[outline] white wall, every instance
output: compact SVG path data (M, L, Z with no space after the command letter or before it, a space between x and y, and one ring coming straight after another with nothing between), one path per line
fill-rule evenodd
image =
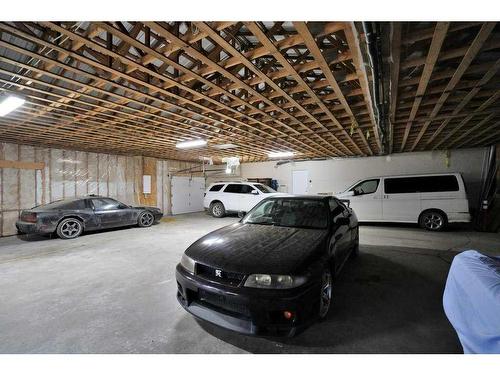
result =
M308 193L312 194L341 192L358 180L373 176L399 174L458 172L462 173L468 190L470 203L473 208L477 205L477 200L481 185L482 166L486 148L475 148L473 149L462 149L450 151L449 162L447 166L446 152L442 151L405 153L382 156L358 158L341 158L316 161L293 162L278 166L276 161L252 163L245 163L241 165L241 176L245 178L272 178L277 180L282 192L291 192L292 172L296 170L309 170L309 188Z

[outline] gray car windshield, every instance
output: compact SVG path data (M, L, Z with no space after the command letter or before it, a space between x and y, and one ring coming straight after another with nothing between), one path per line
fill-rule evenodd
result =
M282 198L276 199L264 200L248 213L243 219L243 223L250 224L270 225L288 227L326 229L328 221L328 213L323 201L308 199L293 199Z

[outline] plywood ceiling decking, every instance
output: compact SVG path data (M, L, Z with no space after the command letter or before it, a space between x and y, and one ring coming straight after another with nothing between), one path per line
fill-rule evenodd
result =
M480 23L476 22L460 23L439 22L435 23L395 23L391 25L391 92L390 115L392 123L392 148L394 152L445 149L491 144L496 139L493 135L500 130L500 109L499 105L500 89L500 28L494 23Z
M364 49L364 37L354 23L341 22L1 22L0 27L0 92L22 94L28 103L6 117L0 117L0 140L11 142L112 153L135 154L184 160L198 160L200 156L238 156L244 161L266 160L270 151L294 151L299 158L376 155L381 153L382 146L371 98L371 74ZM499 34L494 23L394 23L384 29L390 31L390 56L383 56L390 63L391 88L398 87L390 92L391 141L394 152L438 148L451 144L456 147L478 145L498 139L498 102ZM181 151L174 148L177 142L196 138L208 139L208 148ZM235 149L219 150L212 146L231 143Z

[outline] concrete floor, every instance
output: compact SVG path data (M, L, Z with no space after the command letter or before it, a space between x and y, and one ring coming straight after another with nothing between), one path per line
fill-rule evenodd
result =
M455 333L443 313L441 299L450 261L458 251L471 248L494 254L500 250L500 235L477 233L458 227L449 232L430 233L411 226L363 225L360 232L361 257L347 264L336 285L334 307L326 321L315 325L294 339L269 339L241 336L204 323L199 323L179 306L175 298L176 288L174 268L185 248L200 236L239 219L235 217L215 219L201 213L176 216L175 221L163 222L148 229L132 228L85 235L75 240L66 241L33 236L0 238L0 353L321 353L461 353L461 348Z

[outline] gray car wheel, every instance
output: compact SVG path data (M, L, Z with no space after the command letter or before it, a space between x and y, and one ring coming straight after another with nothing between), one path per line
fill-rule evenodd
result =
M225 209L224 205L220 202L216 202L211 205L211 215L217 218L221 218L225 216Z
M440 231L444 229L447 223L446 216L441 213L441 212L432 210L434 211L427 211L422 214L419 221L420 226L425 229L432 231Z
M154 222L154 216L151 212L147 211L142 213L141 213L138 218L138 226L141 227L150 227Z
M62 219L57 228L57 235L62 239L72 239L78 237L83 231L83 225L81 221L77 219L73 218Z
M324 269L321 279L320 297L319 312L319 316L321 320L326 317L329 311L331 304L332 300L333 280L331 272L328 267Z

